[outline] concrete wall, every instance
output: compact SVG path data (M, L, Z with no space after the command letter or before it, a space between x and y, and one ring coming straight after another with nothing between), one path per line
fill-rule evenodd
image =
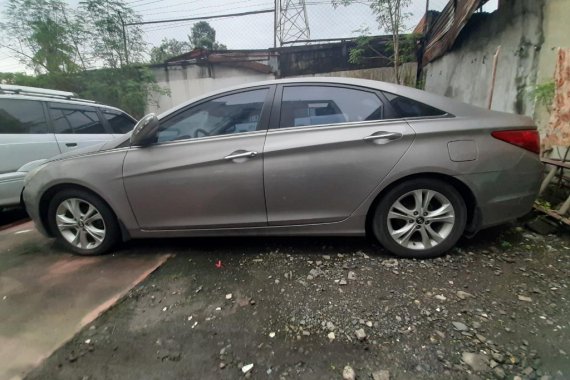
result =
M450 97L479 106L486 106L488 90L491 78L492 62L497 46L501 45L501 52L498 65L495 92L491 109L529 115L534 115L534 101L528 92L535 85L544 39L543 27L545 4L546 0L514 0L503 2L501 7L492 14L475 14L461 33L452 50L442 57L427 65L425 69L425 90ZM557 2L570 2L567 0L547 0Z
M156 67L152 69L158 85L162 88L166 90L167 94L153 94L147 106L147 112L153 112L160 113L193 98L203 95L209 92L222 89L233 86L253 82L274 79L274 74L265 74L251 70L242 68L237 68L224 65L197 65L196 64L183 66L168 66L168 69L161 67Z

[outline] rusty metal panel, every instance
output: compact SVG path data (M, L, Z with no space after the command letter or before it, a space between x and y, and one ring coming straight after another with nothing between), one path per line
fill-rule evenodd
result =
M553 102L550 120L546 131L546 135L543 141L543 148L547 149L555 146L570 147L570 49L565 49L559 48L558 51L555 75L555 96Z
M423 61L424 65L440 57L451 48L461 31L478 7L487 1L485 0L450 0L445 7L438 18L429 34L427 45L424 52Z

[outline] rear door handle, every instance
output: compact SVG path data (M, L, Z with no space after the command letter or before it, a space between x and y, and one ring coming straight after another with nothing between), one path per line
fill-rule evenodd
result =
M391 141L398 139L402 137L402 134L397 132L392 132L378 131L380 132L376 132L371 135L365 137L362 139L368 141L375 140L383 139Z
M253 151L249 151L243 152L237 151L223 158L227 160L232 160L240 158L252 158L257 156L258 154L258 152Z
M64 144L68 147L76 147L77 145L77 143L66 143Z

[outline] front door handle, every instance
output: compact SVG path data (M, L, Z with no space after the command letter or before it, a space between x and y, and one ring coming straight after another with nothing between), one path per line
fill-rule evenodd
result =
M64 144L68 147L76 147L77 145L77 143L66 143Z
M378 131L380 132L376 132L371 135L365 137L362 139L368 141L375 140L383 139L391 141L398 139L402 137L402 134L397 132L392 132Z
M242 158L252 158L257 156L258 154L258 152L252 151L247 151L243 152L237 151L223 158L227 160L232 160Z

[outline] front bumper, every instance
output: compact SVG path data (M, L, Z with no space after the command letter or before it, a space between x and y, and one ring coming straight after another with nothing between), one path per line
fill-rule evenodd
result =
M21 202L21 198L22 190L24 186L24 179L28 173L25 172L14 172L8 173L0 174L0 207L18 206Z

